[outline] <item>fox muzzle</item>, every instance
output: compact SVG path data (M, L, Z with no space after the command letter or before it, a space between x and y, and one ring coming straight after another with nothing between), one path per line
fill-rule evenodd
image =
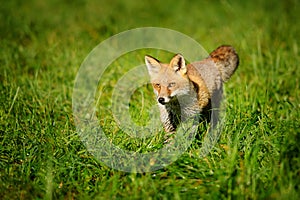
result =
M161 97L160 96L157 100L160 104L165 105L166 103L165 98Z

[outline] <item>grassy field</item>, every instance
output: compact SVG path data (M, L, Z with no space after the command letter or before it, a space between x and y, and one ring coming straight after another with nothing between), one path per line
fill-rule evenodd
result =
M300 119L300 88L299 84L300 68L299 36L300 30L299 10L300 4L297 0L279 1L199 1L195 0L185 1L158 0L144 1L86 1L82 0L48 1L3 1L0 5L0 193L0 199L209 199L298 199L300 195ZM208 52L222 44L232 44L240 55L240 66L232 78L226 85L227 104L225 125L219 143L211 153L204 158L196 154L200 144L195 142L177 161L166 167L157 171L146 173L128 173L111 169L95 159L86 149L76 131L72 110L72 91L77 72L82 62L92 49L102 41L117 33L134 28L148 26L163 27L179 31L197 40ZM107 115L101 116L100 122L107 135L114 138L122 147L144 150L141 141L132 142L119 131L110 115L109 99L104 96L99 107L107 110ZM140 107L145 101L146 106L154 103L151 87L144 87L133 94L131 114L137 122L143 124L150 118L146 108L140 113ZM142 62L144 52L134 52L121 58L114 64L120 74L134 64ZM119 76L117 72L112 78L104 83L108 94ZM161 148L161 139L159 135L155 139L154 149ZM167 61L169 55L165 54L161 59ZM126 69L121 67L125 61Z

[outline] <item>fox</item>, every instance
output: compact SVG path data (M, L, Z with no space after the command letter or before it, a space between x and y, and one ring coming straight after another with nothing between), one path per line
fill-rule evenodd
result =
M204 118L209 118L207 113L212 109L212 97L222 89L223 83L229 80L236 70L239 64L239 56L233 47L229 45L221 45L209 54L209 56L205 59L187 64L183 56L179 53L175 55L168 64L160 62L159 60L149 55L145 55L145 62L153 89L155 94L160 113L160 119L163 125L165 132L170 135L175 132L180 123L186 120L190 117L197 116L203 114Z

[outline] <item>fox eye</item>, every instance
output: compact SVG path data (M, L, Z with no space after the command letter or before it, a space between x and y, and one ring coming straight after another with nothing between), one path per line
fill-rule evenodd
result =
M171 88L169 87L173 87L177 84L174 82L170 82L172 83L169 83L168 87Z
M159 83L155 83L154 86L156 88L160 88L161 87Z

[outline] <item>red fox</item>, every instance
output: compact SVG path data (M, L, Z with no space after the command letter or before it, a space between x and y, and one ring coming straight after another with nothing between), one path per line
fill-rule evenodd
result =
M150 76L150 80L157 98L158 105L160 110L160 118L167 133L173 133L181 122L192 116L198 115L210 109L211 109L211 99L215 92L215 91L222 90L222 84L230 79L230 78L237 68L239 63L239 58L233 47L225 45L219 47L215 50L204 60L191 63L186 65L184 57L180 54L176 54L171 60L169 64L165 64L150 56L146 55L145 58L145 62Z

